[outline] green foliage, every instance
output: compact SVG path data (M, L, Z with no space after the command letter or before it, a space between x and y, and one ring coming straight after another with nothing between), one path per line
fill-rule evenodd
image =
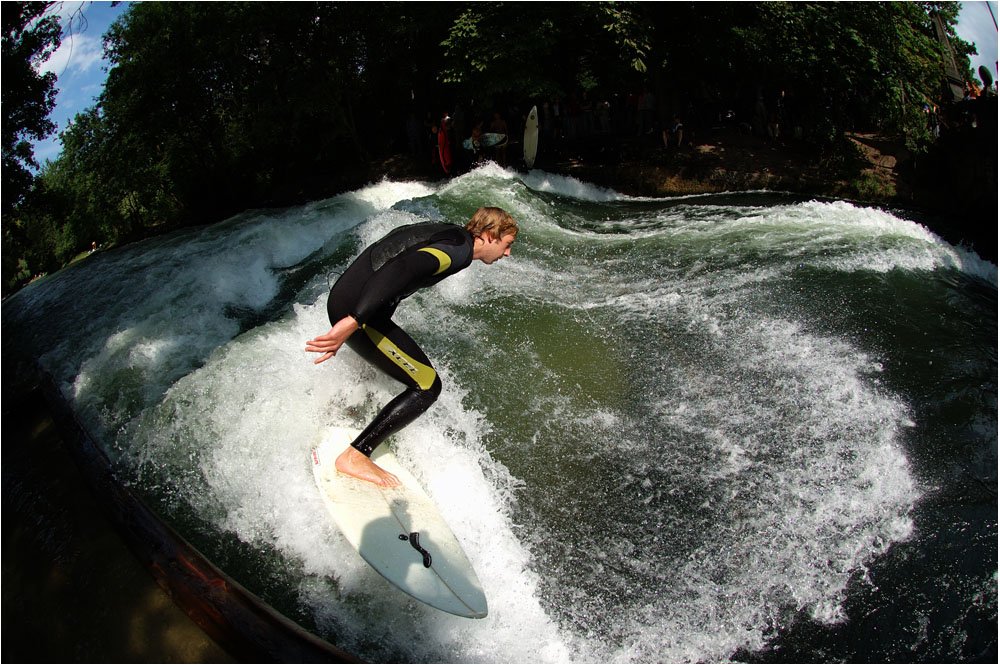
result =
M600 4L607 21L602 27L612 35L615 42L621 50L623 59L629 61L632 67L636 72L645 73L647 69L646 60L651 50L650 36L646 25L630 6L607 2Z
M127 154L132 167L127 182L119 182L115 198L138 197L125 208L146 213L145 224L176 221L183 215L211 218L243 206L264 204L277 188L294 186L296 178L310 169L328 167L339 157L358 158L349 152L354 130L347 93L354 88L353 60L344 46L345 31L327 4L299 3L146 3L136 6L108 32L106 53L113 65L101 100L104 122L112 137L112 162Z
M571 92L618 80L646 70L645 58L649 49L648 37L641 17L631 5L603 2L599 3L473 3L456 16L446 38L440 44L444 48L445 64L442 75L445 82L461 88L469 98L493 100L513 95L521 100Z
M938 12L950 28L956 20L959 3L799 3L777 2L737 3L514 3L470 4L458 13L443 44L446 61L444 79L476 95L492 98L513 94L523 98L596 86L620 90L656 80L658 93L674 100L710 89L723 96L739 88L765 87L794 94L798 105L798 121L809 128L809 137L819 148L835 149L840 133L860 126L907 136L914 145L926 140L922 104L938 104L943 80L941 48L933 32L930 11ZM952 43L961 60L972 49L951 32Z
M895 188L891 183L881 180L878 175L869 170L864 170L851 181L851 187L857 192L857 196L863 200L868 201L878 201L889 202L896 194Z
M37 167L29 139L40 140L51 134L56 127L48 117L55 103L55 75L51 73L42 75L35 69L36 65L44 61L59 47L61 30L55 16L43 16L53 3L41 2L6 2L1 5L3 26L2 49L3 93L2 105L4 110L3 131L3 168L4 214L22 201L30 186L32 178L28 167Z
M899 134L922 130L924 123L919 113L924 103L937 104L943 75L940 52L926 8L917 3L761 3L757 20L750 24L735 27L736 47L745 61L757 64L757 80L797 91L807 116L803 120L819 129L816 136L818 143L829 145L840 132L855 126L876 127L885 132Z

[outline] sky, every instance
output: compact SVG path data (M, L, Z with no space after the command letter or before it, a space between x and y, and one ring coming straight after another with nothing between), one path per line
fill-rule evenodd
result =
M57 132L65 130L70 119L92 106L105 81L107 64L103 59L103 35L111 24L132 3L123 1L112 7L112 2L61 2L56 8L64 27L62 45L40 69L44 72L52 71L58 76L56 106L51 118L58 125L56 134L46 140L35 143L35 156L40 164L57 157L61 149ZM977 73L980 65L986 65L996 81L998 54L996 18L997 2L979 2L963 2L956 31L965 41L975 44L980 55L972 57L972 67Z
M979 55L971 57L972 68L978 75L979 65L986 65L993 77L997 81L998 37L996 22L997 16L997 2L993 2L963 2L956 31L959 36L966 41L975 44Z
M112 2L61 2L54 8L60 17L63 28L62 46L38 69L44 73L52 71L57 75L56 87L57 91L55 109L50 117L57 125L57 132L46 140L35 143L35 157L39 164L44 164L46 160L54 160L62 149L57 134L66 129L69 121L77 115L94 105L96 96L100 94L107 76L107 63L103 59L103 36L115 19L128 8L129 2L122 2L112 7Z

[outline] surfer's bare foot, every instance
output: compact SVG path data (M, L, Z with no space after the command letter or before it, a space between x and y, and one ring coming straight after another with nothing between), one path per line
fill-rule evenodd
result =
M393 474L386 471L378 466L367 457L349 445L346 450L338 456L335 462L336 469L342 473L388 488L398 487L402 485L401 481Z

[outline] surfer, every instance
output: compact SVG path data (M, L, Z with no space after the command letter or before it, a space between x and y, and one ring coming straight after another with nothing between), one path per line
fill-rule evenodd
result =
M328 301L328 314L332 327L330 331L307 342L306 351L322 354L314 363L319 364L334 356L345 343L365 360L408 387L386 405L368 426L335 461L338 471L382 486L393 487L401 484L397 477L374 464L369 458L378 445L422 414L440 395L442 383L424 352L391 318L401 300L466 268L476 259L488 265L508 256L518 231L517 223L505 210L493 207L481 207L463 228L452 224L427 222L398 228L364 250L333 286Z

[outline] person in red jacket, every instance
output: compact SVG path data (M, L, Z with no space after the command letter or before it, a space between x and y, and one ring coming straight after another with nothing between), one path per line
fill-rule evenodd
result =
M369 425L336 460L336 467L340 472L387 487L399 486L400 482L396 476L383 470L370 460L371 454L387 437L403 428L429 408L440 394L443 386L430 361L413 339L391 319L403 299L465 269L476 259L488 265L509 255L518 231L517 223L501 208L483 207L478 210L464 228L446 223L421 223L398 228L364 250L332 287L328 302L328 314L332 327L330 331L307 342L306 351L322 354L315 362L319 364L334 356L345 343L365 360L405 385L406 389L386 405Z
M451 175L451 163L450 140L447 126L449 118L445 115L440 122L440 126L437 132L438 152L440 162L445 174Z

